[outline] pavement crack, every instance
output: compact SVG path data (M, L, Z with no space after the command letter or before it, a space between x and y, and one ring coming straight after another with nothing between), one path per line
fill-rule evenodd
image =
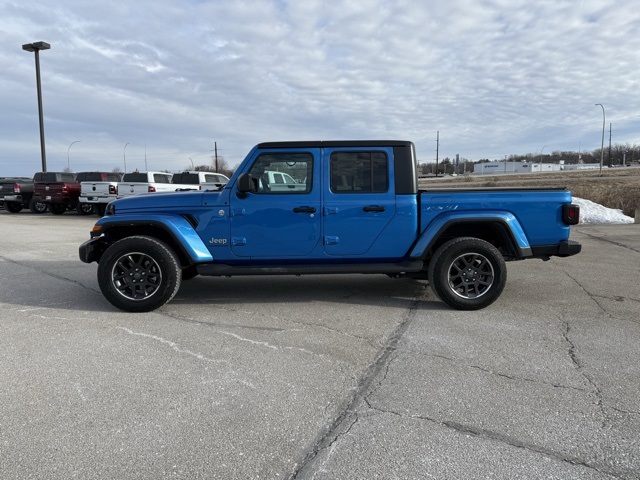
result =
M404 414L396 411L383 409L379 407L373 406L367 402L371 409L381 414L386 414L408 419L423 421L455 431L457 433L474 437L484 440L498 442L507 446L521 449L548 457L568 464L581 466L612 477L623 479L625 476L604 466L597 466L587 461L575 456L569 455L535 444L524 442L514 437L490 430L469 425L465 425L451 420L442 420L422 415L418 415Z
M184 348L175 342L156 335L149 334L142 332L137 332L125 327L117 326L116 328L125 332L130 335L148 339L159 343L160 344L164 345L178 353L193 357L203 361L215 363L230 363L225 360L219 360L208 357L198 352L195 352Z
M365 369L356 386L342 404L335 417L318 435L315 440L296 463L294 469L286 478L292 480L309 477L315 460L321 452L334 447L338 439L342 437L350 431L357 422L358 418L356 408L359 403L364 402L368 403L367 398L373 388L377 388L380 382L373 386L374 382L383 371L385 379L389 371L388 365L397 348L399 342L415 318L422 302L422 298L416 298L411 302L404 317L382 347L378 351L371 364Z
M640 415L640 412L636 411L632 411L626 410L616 407L609 406L611 407L608 407L615 411L626 415Z
M564 454L541 446L523 442L513 437L486 429L465 425L455 422L446 420L441 422L428 418L423 419L433 422L433 421L462 434L470 435L479 438L496 441L512 447L519 448L555 459L565 463L582 466L600 473L612 476L616 478L624 478L623 476L605 467L596 466L578 457Z
M579 286L583 291L598 307L604 314L610 315L607 309L600 303L598 299L603 297L593 294L586 289L574 276L569 273L565 271L565 275L566 275L573 280L575 284Z
M583 228L580 232L580 234L584 235L594 240L599 242L611 244L621 248L627 249L640 254L640 249L636 248L632 246L623 244L619 242L616 242L608 238L596 235L590 234L585 230Z
M515 375L511 375L478 365L470 364L451 357L439 354L430 354L408 349L403 352L422 356L436 358L451 362L469 368L478 370L489 375L492 375L512 381L517 382L523 382L549 386L555 388L572 390L585 393L591 392L589 390L582 388L547 381L540 379L529 378Z
M42 268L37 267L33 265L27 264L17 261L11 259L0 255L0 260L2 260L12 264L33 270L39 273L50 277L58 280L62 280L76 285L81 287L86 290L96 293L100 293L100 290L92 288L79 281L72 278L67 277L53 273Z
M596 397L596 404L603 418L601 427L605 428L609 418L604 406L603 396L603 392L594 380L584 370L584 368L578 356L576 346L570 338L571 328L568 321L563 321L562 326L563 326L562 335L569 347L568 351L569 357L576 369L586 380L591 387Z

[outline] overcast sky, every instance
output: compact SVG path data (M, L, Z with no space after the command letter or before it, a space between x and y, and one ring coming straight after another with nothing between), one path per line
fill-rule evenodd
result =
M398 139L414 141L420 161L435 161L436 131L440 131L440 158L500 159L507 155L572 150L593 150L600 147L603 117L599 103L604 105L606 116L605 145L609 138L609 123L613 123L613 143L640 143L640 8L635 0L534 1L504 0L449 0L445 1L373 0L330 2L323 0L180 1L142 0L117 2L62 0L57 2L0 0L0 176L18 175L31 176L41 168L34 54L22 50L22 44L39 41L51 43L51 49L40 53L47 162L48 171L61 170L70 165L73 171L125 169L146 169L177 171L195 165L208 164L216 141L219 153L232 165L238 164L254 144L268 140Z

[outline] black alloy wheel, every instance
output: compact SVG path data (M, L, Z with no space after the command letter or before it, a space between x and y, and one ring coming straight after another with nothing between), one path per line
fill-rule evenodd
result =
M180 264L175 254L168 245L161 241L151 237L141 236L131 236L118 241L109 247L105 252L99 262L98 269L98 281L101 291L110 303L119 309L130 312L147 312L157 309L172 299L180 287L182 276Z
M488 242L477 238L467 237L451 239L438 248L432 258L429 267L429 281L433 290L439 298L451 307L461 310L475 310L483 308L494 302L500 295L506 283L506 263L498 250Z

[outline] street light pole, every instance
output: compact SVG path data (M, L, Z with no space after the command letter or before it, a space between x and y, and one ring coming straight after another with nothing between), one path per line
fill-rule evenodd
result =
M69 172L71 171L70 166L70 161L69 152L72 145L76 143L80 143L82 141L74 141L69 145L67 155L68 161L68 165L67 170L68 168Z
M541 159L543 150L549 145L546 145L542 147L540 151L539 158L538 167L538 171L541 172L542 170L542 166L541 168L542 163Z
M605 124L605 110L603 105L599 103L598 103L594 105L597 106L601 106L603 115L602 137L601 148L600 172L600 176L602 176L602 172L604 156L604 146Z
M129 146L129 142L127 142L124 146L123 152L124 166L124 173L126 173L126 148L128 144Z
M36 77L39 119L40 137L41 149L42 171L46 173L46 157L44 135L44 128L43 115L42 102L41 81L40 72L39 51L42 50L51 49L50 44L42 41L22 45L22 49L29 52L34 52L35 56Z

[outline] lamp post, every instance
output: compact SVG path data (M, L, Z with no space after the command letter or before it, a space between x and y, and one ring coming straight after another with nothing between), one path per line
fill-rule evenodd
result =
M68 165L67 170L68 168L69 172L71 171L70 166L70 161L69 152L72 145L76 143L80 143L82 141L74 141L69 145L67 155L68 161Z
M602 171L604 155L604 145L605 123L605 110L603 105L599 103L598 103L594 105L597 106L601 106L603 115L602 137L601 148L600 172L600 176L602 176Z
M42 169L43 173L47 171L46 166L46 157L44 135L44 128L43 115L42 102L41 81L40 72L39 51L42 50L51 49L50 44L42 41L22 45L22 49L29 52L35 52L36 79L38 104L40 136L41 149Z
M128 144L129 146L129 142L127 142L124 146L123 152L124 166L124 173L126 173L126 148Z
M192 159L190 158L192 157L188 157L191 162L192 168L192 170L195 170L194 163Z
M542 171L541 164L542 166L542 162L541 159L543 150L549 145L545 145L541 148L539 156L538 168L538 171L540 172Z

